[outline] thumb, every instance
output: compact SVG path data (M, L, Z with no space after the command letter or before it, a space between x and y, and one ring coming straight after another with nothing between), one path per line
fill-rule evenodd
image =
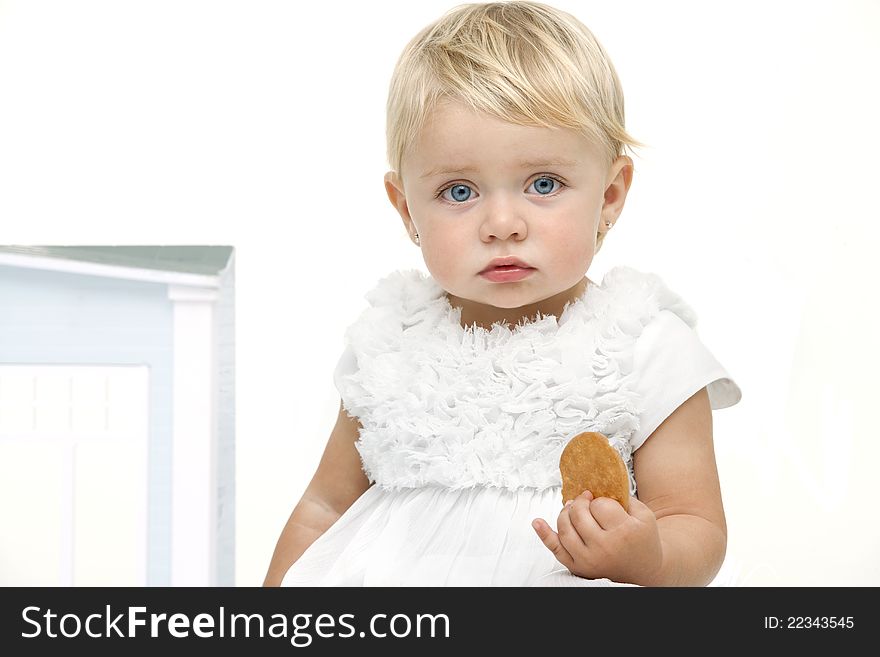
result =
M544 545L553 553L557 560L569 569L573 566L574 561L571 555L561 543L558 535L543 519L537 519L532 522L532 525Z

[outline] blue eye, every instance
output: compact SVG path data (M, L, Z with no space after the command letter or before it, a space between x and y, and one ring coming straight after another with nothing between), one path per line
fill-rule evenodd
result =
M542 195L548 194L554 191L554 183L559 183L561 187L561 182L554 178L543 176L536 179L533 183L536 190Z
M444 199L458 202L463 202L468 200L471 194L472 189L468 186L463 184L455 184L445 189L442 193ZM444 194L448 191L451 193L453 198L449 199Z

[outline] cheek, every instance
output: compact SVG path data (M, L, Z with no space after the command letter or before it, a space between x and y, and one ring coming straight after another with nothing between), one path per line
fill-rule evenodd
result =
M437 243L436 241L431 243L431 247L424 250L423 254L426 265L436 280L450 280L454 279L465 263L462 260L462 250L451 248L448 243Z
M563 268L579 267L590 263L595 252L596 236L590 225L581 218L577 221L566 222L565 227L553 233L553 243L554 263Z
M423 256L426 265L434 278L438 280L450 281L455 279L462 269L468 267L471 263L467 262L467 255L473 247L468 247L468 240L462 236L456 235L455 231L445 230L441 232L429 232L424 241Z

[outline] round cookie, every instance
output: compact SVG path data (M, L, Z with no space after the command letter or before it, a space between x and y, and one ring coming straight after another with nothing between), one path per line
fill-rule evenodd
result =
M607 497L617 500L628 512L629 490L629 479L626 467L620 455L611 445L603 434L594 432L584 432L573 437L563 450L560 459L560 470L562 477L562 496L563 504L579 495L586 490L590 490L594 498Z

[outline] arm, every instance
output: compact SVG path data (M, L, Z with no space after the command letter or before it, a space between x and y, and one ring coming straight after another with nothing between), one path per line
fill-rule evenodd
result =
M357 419L349 416L340 402L339 415L315 474L289 518L276 545L264 582L264 586L279 586L289 568L315 540L334 524L359 496L369 488L370 484L362 469L359 455L354 445L358 437L360 425Z
M662 565L653 584L665 586L700 586L708 584L720 569L726 550L727 530L713 446L711 410L707 392L704 387L685 402L658 427L634 455L634 472L638 484L639 500L650 508L656 515L662 549Z
M680 405L652 434L634 454L634 470L639 492L639 498L631 497L629 515L618 502L609 498L594 498L587 491L561 510L557 522L558 535L541 519L533 524L539 536L560 562L576 575L591 578L606 577L615 581L657 586L693 586L708 584L720 568L726 549L726 527L713 449L711 409L705 387Z

